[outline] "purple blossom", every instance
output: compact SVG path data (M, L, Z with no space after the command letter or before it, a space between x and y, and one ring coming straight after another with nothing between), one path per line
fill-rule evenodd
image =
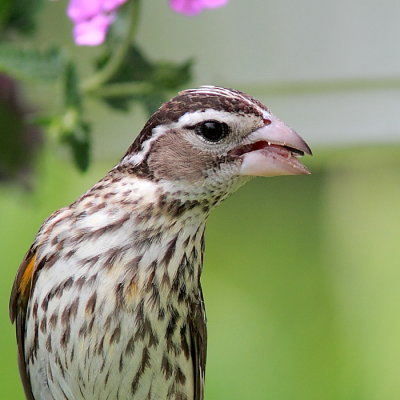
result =
M188 15L195 15L207 8L215 8L223 6L227 4L229 0L170 0L170 6L174 11Z
M94 46L98 45L104 42L109 26L113 23L116 17L116 10L128 0L70 0L67 10L67 14L74 24L74 29L73 34L75 42L79 45ZM225 5L230 0L169 0L170 6L174 11L188 15L195 15L207 8L217 8Z
M116 10L128 0L70 0L67 11L68 16L74 22L74 36L75 42L79 45L95 46L103 43L110 24L114 21Z

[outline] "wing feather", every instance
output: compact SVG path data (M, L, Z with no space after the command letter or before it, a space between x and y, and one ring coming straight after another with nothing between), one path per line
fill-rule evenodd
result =
M201 288L200 289L200 301L192 305L192 310L189 322L191 341L191 354L193 363L194 379L194 400L204 400L204 384L206 360L207 342L206 317L203 296Z
M32 392L30 380L27 371L25 357L25 351L26 317L27 307L32 287L33 279L36 268L36 257L34 248L32 246L25 256L20 266L12 288L9 307L10 317L11 321L16 324L16 336L18 347L18 364L21 378L27 400L34 400Z

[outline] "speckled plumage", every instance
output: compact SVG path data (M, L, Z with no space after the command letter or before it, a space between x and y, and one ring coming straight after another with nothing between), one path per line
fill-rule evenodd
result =
M151 118L119 164L85 194L69 206L57 211L44 222L21 266L14 284L10 305L11 319L16 322L21 374L27 398L36 400L67 399L203 400L206 353L206 321L200 278L203 260L205 224L209 211L249 178L241 171L244 153L250 152L248 135L271 123L269 110L256 100L238 91L212 87L204 87L197 90L185 91L163 106ZM197 127L205 121L224 121L229 128L229 138L212 143L199 137ZM303 141L293 145L285 143L270 147L279 156L287 154L288 160L295 164L292 149L300 153L309 150Z

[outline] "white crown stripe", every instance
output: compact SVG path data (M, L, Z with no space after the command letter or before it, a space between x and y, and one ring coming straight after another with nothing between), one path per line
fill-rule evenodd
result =
M229 89L216 86L204 85L199 88L195 89L189 89L180 93L203 94L218 95L246 102L247 103L258 109L262 112L266 111L260 107L251 100L251 98L246 97L239 92L235 91Z

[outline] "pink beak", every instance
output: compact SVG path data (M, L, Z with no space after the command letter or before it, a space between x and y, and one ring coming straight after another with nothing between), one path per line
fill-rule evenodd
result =
M311 149L299 135L280 120L269 114L265 119L268 123L247 136L243 145L236 152L241 156L242 160L240 171L240 175L251 176L266 176L293 175L310 174L310 171L296 158L305 154L312 155Z

